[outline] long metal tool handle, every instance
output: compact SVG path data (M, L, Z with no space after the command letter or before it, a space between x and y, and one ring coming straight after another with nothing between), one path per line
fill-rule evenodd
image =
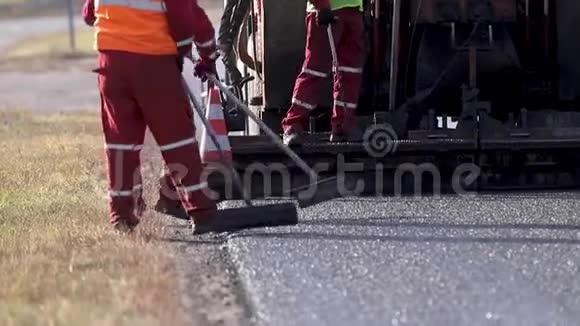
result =
M401 7L402 5L401 0L393 0L393 20L391 45L390 66L389 96L389 111L393 113L396 109L397 100L398 80L398 66L400 51L400 45L401 13Z
M333 72L336 74L338 82L339 94L340 101L342 102L343 106L347 105L344 99L344 92L341 72L339 70L339 65L337 52L331 24L327 25L327 33L331 51L332 59Z
M215 131L205 116L203 110L201 103L197 99L191 90L183 80L184 87L186 90L188 96L193 105L193 108L199 117L202 123L205 127L210 138L218 150L219 155L222 162L225 166L227 163L223 148L219 142L216 135ZM243 199L247 206L254 206L247 191L243 186L240 175L235 168L231 165L231 171L233 180L235 187L239 190L242 195Z
M274 144L295 162L297 166L301 169L313 179L317 179L318 177L317 173L291 149L284 144L278 135L261 120L240 100L220 81L216 77L215 75L209 75L208 79L233 101L235 102L237 106L243 110L248 116L251 119L259 126L274 143Z

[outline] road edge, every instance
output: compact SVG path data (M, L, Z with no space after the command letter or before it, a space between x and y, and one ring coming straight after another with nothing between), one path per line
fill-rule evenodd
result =
M228 241L224 236L218 235L192 236L187 222L166 218L166 236L164 240L168 245L177 271L181 298L179 300L183 310L186 324L195 325L222 325L251 326L255 325L255 310L245 284L240 277L238 268L231 256Z

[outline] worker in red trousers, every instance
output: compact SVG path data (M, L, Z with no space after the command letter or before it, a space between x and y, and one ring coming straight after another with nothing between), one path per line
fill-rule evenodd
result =
M110 201L110 221L119 231L130 232L139 222L139 216L142 210L140 164L140 152L143 146L145 133L147 126L158 143L168 170L168 177L162 179L169 183L162 190L175 189L182 206L196 226L210 225L216 214L216 203L206 195L207 182L201 180L202 168L189 102L182 82L181 73L184 57L191 55L192 44L196 45L200 58L195 66L195 74L200 77L215 73L216 47L214 30L204 10L193 0L97 0L87 0L82 10L85 23L95 27L95 47L99 54L97 73L101 100L101 110L106 152Z
M307 39L303 66L295 84L291 106L282 124L284 132L284 142L288 145L300 144L300 137L305 130L310 112L318 106L324 80L333 72L334 82L334 104L331 125L331 132L330 141L336 142L347 141L356 141L362 138L360 131L357 127L355 114L357 107L361 84L364 57L363 36L364 29L363 16L363 0L309 0L306 19ZM332 71L332 59L327 29L331 24L338 57L338 66L336 71Z

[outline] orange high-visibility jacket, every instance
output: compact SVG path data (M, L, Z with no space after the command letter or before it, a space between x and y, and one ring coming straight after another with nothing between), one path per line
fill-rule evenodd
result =
M214 30L205 12L200 8L195 0L94 0L95 49L100 51L107 50L113 50L152 55L173 55L178 53L178 47L190 46L194 40L199 50L207 47L210 53L215 46L214 39Z

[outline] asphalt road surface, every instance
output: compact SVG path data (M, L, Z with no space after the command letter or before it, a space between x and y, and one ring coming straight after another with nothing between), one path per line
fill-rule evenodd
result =
M300 226L247 231L230 236L228 243L256 316L258 325L570 325L580 325L580 203L577 193L543 193L539 194L509 194L481 195L471 198L448 197L416 199L411 198L355 199L338 200L303 210Z

